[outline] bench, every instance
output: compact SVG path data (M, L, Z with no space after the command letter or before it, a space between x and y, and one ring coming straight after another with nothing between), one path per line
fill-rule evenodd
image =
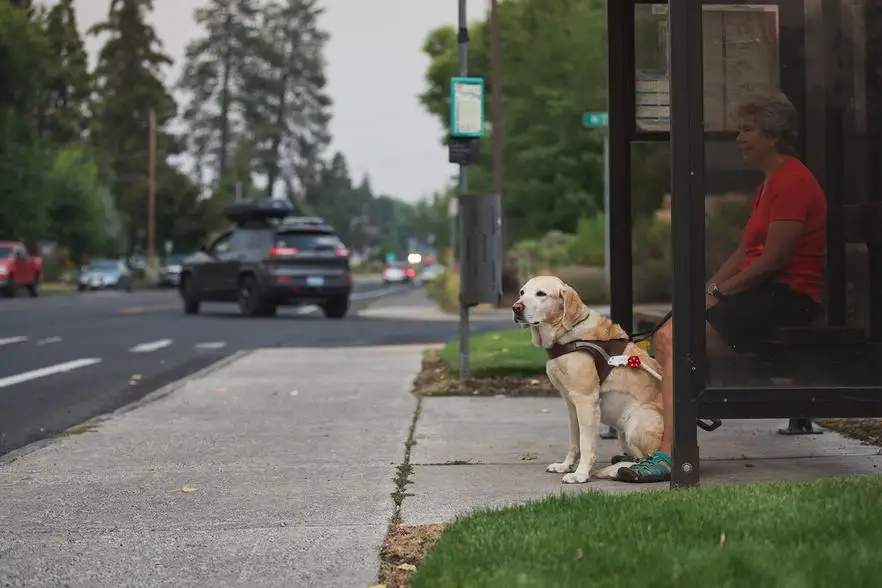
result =
M760 350L755 354L711 358L708 363L709 380L719 380L712 385L719 385L721 380L738 380L741 385L765 387L787 380L790 385L813 386L826 383L840 384L842 368L853 361L864 364L857 367L857 379L873 379L874 375L859 373L875 361L867 341L866 331L860 328L815 324L803 327L777 328L771 336L760 344ZM637 310L634 315L635 332L641 332L651 329L666 315L667 309ZM815 428L810 418L802 417L791 417L786 428L778 429L781 435L822 434L821 430ZM856 351L868 350L866 357L855 357Z

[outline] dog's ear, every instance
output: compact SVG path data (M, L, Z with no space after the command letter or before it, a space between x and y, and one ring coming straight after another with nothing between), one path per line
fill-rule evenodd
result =
M584 304L581 300L577 292L571 286L564 284L561 288L560 295L562 299L563 309L563 314L561 322L562 327L567 330L572 329L582 316L584 308Z

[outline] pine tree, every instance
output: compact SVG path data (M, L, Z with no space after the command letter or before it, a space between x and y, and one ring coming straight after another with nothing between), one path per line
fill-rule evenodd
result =
M153 0L111 0L107 21L95 25L89 32L94 35L106 35L106 40L99 53L95 75L97 93L101 100L95 104L94 130L97 142L105 153L110 155L110 163L116 177L116 200L118 208L123 215L131 248L146 226L146 182L149 110L153 109L156 113L157 129L162 129L175 115L176 105L161 80L162 68L172 63L170 58L165 54L153 28L146 21L146 16L153 8ZM169 140L159 133L158 142L160 164L170 145Z
M183 114L189 130L189 151L196 160L200 177L207 171L214 177L222 192L227 192L230 184L236 185L236 178L231 181L227 177L231 161L231 153L237 142L236 135L241 133L240 103L248 89L243 87L244 70L254 46L257 35L257 18L259 11L256 0L210 0L207 6L195 10L195 20L205 31L204 36L191 42L187 47L185 67L178 86L188 94L189 103ZM247 178L237 178L243 182Z
M56 144L66 144L83 138L89 123L89 104L92 89L85 48L77 27L76 14L73 0L61 0L43 15L43 25L50 48L53 66L41 103L37 119L39 131L43 137Z
M318 28L318 20L323 11L318 5L318 0L273 0L266 5L263 14L263 41L253 67L248 70L247 87L253 91L253 100L246 104L246 119L256 143L258 164L267 177L266 194L271 196L279 179L283 180L290 194L294 184L304 184L304 178L312 175L330 139L327 128L331 103L326 93L323 50L329 36Z

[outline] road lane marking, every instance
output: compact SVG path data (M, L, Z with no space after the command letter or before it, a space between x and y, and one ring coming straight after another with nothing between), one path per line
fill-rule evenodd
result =
M202 343L198 343L194 346L199 349L220 349L226 346L226 342L203 342Z
M63 338L56 336L54 337L50 337L38 340L36 343L37 346L61 342Z
M0 389L57 374L64 373L96 364L102 361L100 358L83 358L49 366L17 374L0 379Z
M139 344L129 349L130 352L141 353L149 353L169 346L173 344L173 339L160 339L160 340Z
M18 343L26 341L28 338L25 336L18 336L14 337L11 337L0 339L0 346Z
M117 314L126 315L141 314L174 310L180 308L180 304L164 304L160 305L136 306L126 307L119 310Z

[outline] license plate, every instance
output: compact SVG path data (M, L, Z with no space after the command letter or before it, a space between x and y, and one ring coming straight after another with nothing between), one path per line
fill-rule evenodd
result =
M325 281L323 277L319 276L315 277L307 277L307 285L311 287L316 287L323 286Z

